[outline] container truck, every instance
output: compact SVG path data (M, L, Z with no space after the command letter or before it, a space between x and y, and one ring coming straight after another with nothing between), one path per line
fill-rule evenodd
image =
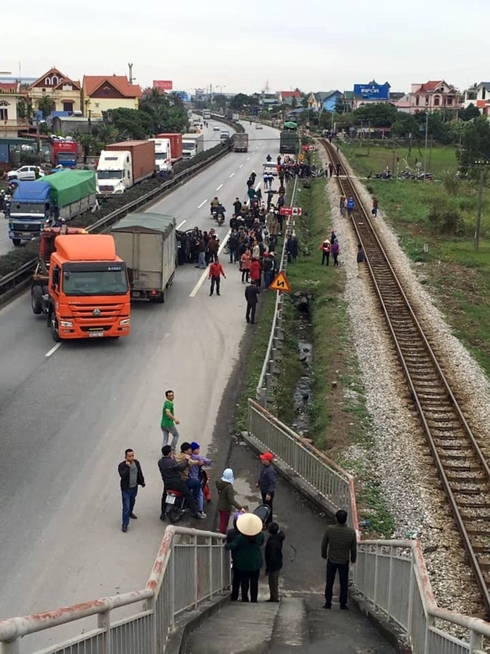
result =
M154 141L155 147L155 167L157 171L162 172L172 172L171 151L171 144L170 139L166 138L154 138L149 140Z
M134 213L128 215L120 221L112 228L111 232L116 244L116 251L127 263L132 297L146 299L164 304L166 292L173 280L177 264L177 247L175 217L153 213Z
M38 239L42 228L48 221L54 223L61 221L68 221L81 214L97 207L95 175L93 171L77 170L66 170L56 174L48 175L35 181L24 181L18 182L10 205L9 226L9 236L15 246L20 246L22 241Z
M206 110L204 110L203 113L203 119L205 120L209 120L211 119L211 115L210 111Z
M298 143L298 137L296 131L285 130L280 133L280 150L279 150L281 154L291 154L295 155L297 151Z
M115 242L111 235L88 234L83 230L63 226L59 227L45 227L41 232L39 260L33 277L31 289L31 304L34 314L44 314L55 342L67 339L77 339L128 336L130 332L130 288L126 264L116 254Z
M204 137L202 133L198 134L184 134L183 137L182 142L183 152L182 150L183 159L191 159L204 150Z
M233 140L234 152L247 152L249 143L249 137L248 133L235 133L233 136Z
M53 167L60 166L64 168L75 168L77 164L77 159L78 145L76 141L69 137L65 138L61 137L55 137L51 136L49 146L50 154L50 162Z
M101 152L97 167L97 191L99 195L107 196L123 194L125 190L154 175L155 171L155 145L153 141L145 141L126 141L108 145Z
M173 165L178 161L182 159L182 141L183 135L180 133L161 133L156 135L156 139L170 139L171 161Z

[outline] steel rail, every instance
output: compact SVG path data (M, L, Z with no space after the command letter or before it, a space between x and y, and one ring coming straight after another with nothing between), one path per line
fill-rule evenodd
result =
M347 176L337 178L343 194L354 198L357 206L351 221L365 253L366 263L400 361L443 487L482 596L486 611L490 615L490 528L488 516L481 515L477 516L466 513L468 509L482 510L490 509L490 468L474 434L471 429L404 290L373 225L369 214L354 184ZM322 143L334 164L341 163L334 148L322 138Z

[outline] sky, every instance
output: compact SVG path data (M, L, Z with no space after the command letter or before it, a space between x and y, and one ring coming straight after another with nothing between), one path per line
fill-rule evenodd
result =
M378 0L349 0L348 4L311 0L305 3L288 0L179 0L146 0L138 4L131 0L86 0L81 4L67 5L66 0L50 0L46 3L29 1L19 4L15 11L15 28L3 30L0 71L19 75L19 62L22 76L37 78L53 66L72 79L82 79L83 75L128 74L128 63L133 63L133 76L142 87L150 86L153 80L173 80L174 90L192 90L212 86L217 93L260 92L268 84L271 92L299 88L303 91L352 90L354 83L390 82L392 91L409 91L412 83L443 79L462 90L472 83L490 80L487 27L490 23L490 2L483 0L413 0L409 2Z

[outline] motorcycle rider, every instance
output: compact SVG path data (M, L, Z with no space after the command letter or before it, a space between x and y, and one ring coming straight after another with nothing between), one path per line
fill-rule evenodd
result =
M217 196L215 196L212 200L210 204L210 211L213 216L215 216L216 210L218 206L219 208L220 202Z
M162 458L157 462L159 467L164 486L161 502L161 511L160 518L163 522L166 518L165 511L165 504L166 494L168 490L173 490L180 493L184 498L189 508L192 517L197 518L201 517L197 510L197 506L191 491L181 477L181 472L189 466L190 456L183 458L179 464L172 455L171 445L167 445L162 448Z
M267 163L268 162L271 162L272 160L272 158L270 154L268 154L266 158Z
M179 463L186 463L180 473L181 477L188 489L192 492L194 500L197 505L201 491L201 486L198 480L189 476L189 470L191 466L203 466L203 460L193 460L191 457L192 451L190 442L185 442L181 444L181 452L176 455L176 461ZM206 518L205 514L197 512L197 517L202 518Z
M221 227L225 219L225 214L226 210L223 205L220 202L216 209L215 219Z

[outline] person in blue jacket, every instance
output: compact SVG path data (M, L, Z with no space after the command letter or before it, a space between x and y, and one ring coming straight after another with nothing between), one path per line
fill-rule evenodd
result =
M349 197L349 198L347 202L347 207L348 217L351 218L352 218L352 214L354 210L355 206L355 203L352 197Z

